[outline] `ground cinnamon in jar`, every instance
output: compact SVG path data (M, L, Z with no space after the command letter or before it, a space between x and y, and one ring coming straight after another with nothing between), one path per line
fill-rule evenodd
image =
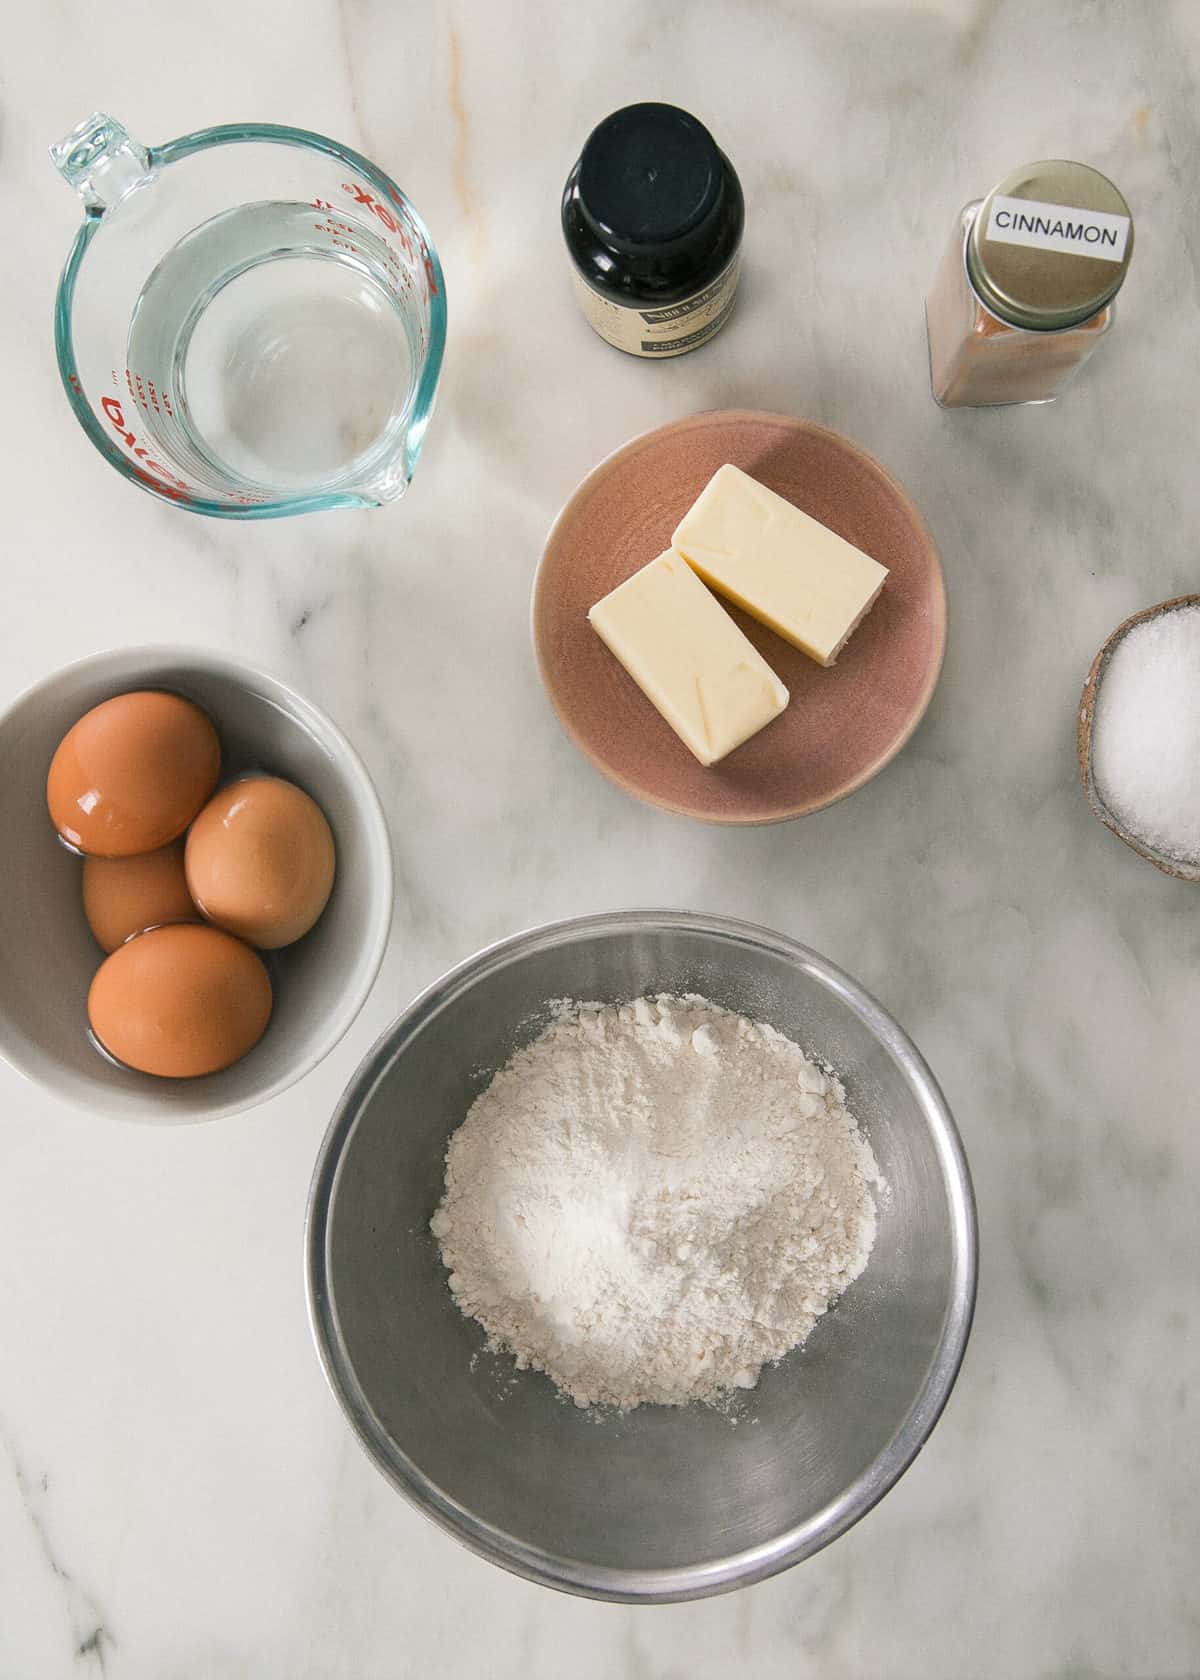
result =
M968 204L960 214L926 300L932 391L944 408L1052 401L1112 327L1115 297L1125 277L1133 251L1133 223L1126 200L1105 176L1083 164L1051 159L1030 165L1003 180L985 199Z

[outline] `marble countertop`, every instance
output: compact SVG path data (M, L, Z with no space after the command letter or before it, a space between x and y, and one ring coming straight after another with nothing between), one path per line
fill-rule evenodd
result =
M0 616L0 703L66 660L108 645L178 639L223 646L274 669L332 712L366 756L393 826L399 895L391 950L366 1010L334 1055L296 1089L247 1117L184 1131L121 1126L62 1108L0 1066L0 1675L5 1680L441 1680L631 1680L1179 1676L1200 1673L1200 1461L1196 1448L1200 898L1138 860L1090 817L1075 776L1078 690L1097 645L1130 610L1199 585L1197 431L1200 10L1108 0L770 0L718 7L511 7L234 0L103 13L67 0L11 17L2 103L4 608ZM694 1605L632 1610L571 1600L509 1577L465 1552L398 1499L349 1435L309 1345L300 1267L304 1201L316 1149L337 1095L373 1037L424 983L483 943L538 920L636 902L691 907L755 918L810 943L858 976L917 1038L955 1109L975 1175L984 1249L977 1324L957 1390L925 1453L879 1509L823 1554L762 1586ZM636 431L708 406L755 406L813 417L862 441L914 494L943 552L952 612L947 667L926 721L902 757L853 798L801 823L754 832L712 831L641 808L599 778L564 739L540 691L527 640L528 586L550 518L586 469ZM99 103L151 141L234 117L292 122L338 135L392 171L433 228L447 270L451 323L444 387L417 480L400 506L257 525L204 522L135 492L87 445L61 397L50 338L52 293L77 217L44 148ZM1022 160L1050 155L1093 161L1120 183L1138 214L1138 250L1115 334L1059 405L1038 409L942 414L928 395L921 297L957 207ZM705 118L739 167L749 207L746 271L736 319L700 354L649 366L611 352L577 316L557 227L557 193L587 128L610 108L644 96L670 98Z

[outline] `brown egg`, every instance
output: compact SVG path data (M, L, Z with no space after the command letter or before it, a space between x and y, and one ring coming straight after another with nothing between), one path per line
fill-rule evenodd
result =
M159 691L138 691L117 696L88 711L63 738L51 762L47 783L47 802L51 818L61 838L81 852L104 857L122 857L158 849L181 835L213 790L220 770L220 747L212 722L200 708L179 696Z
M185 856L186 878L193 900L207 919L261 948L274 950L301 938L319 918L331 893L335 870L335 848L330 828L321 810L306 793L283 779L259 776L236 781L216 794L196 819L187 837Z
M92 982L88 998L88 1020L99 1043L117 1060L136 1070L166 1078L193 1077L225 1069L244 1055L262 1038L273 1008L271 983L261 959L242 942L215 928L196 924L155 928L123 944L103 961Z
M184 849L182 840L155 851L124 858L85 857L82 875L83 906L90 928L104 951L111 952L133 935L159 925L198 920L197 911L188 891L184 869Z

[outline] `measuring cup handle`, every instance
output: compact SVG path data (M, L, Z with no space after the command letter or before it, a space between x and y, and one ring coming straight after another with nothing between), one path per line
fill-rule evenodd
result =
M155 179L148 149L132 138L123 126L105 113L95 112L73 128L64 139L49 148L52 161L69 185L78 192L88 209L101 213L113 208L133 191Z

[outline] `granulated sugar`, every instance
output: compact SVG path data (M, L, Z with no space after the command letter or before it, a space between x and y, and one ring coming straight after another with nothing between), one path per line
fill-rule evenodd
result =
M874 1155L845 1104L841 1083L779 1032L694 997L661 996L621 1006L571 1005L493 1078L449 1143L444 1198L432 1221L456 1303L522 1366L544 1370L578 1405L680 1404L755 1385L763 1365L803 1342L836 1295L863 1271L875 1238L876 1215L871 1186L880 1183Z
M1200 862L1200 606L1171 610L1134 626L1118 641L1104 669L1095 704L1092 740L1092 767L1097 794L1112 815L1134 836L1178 861Z

